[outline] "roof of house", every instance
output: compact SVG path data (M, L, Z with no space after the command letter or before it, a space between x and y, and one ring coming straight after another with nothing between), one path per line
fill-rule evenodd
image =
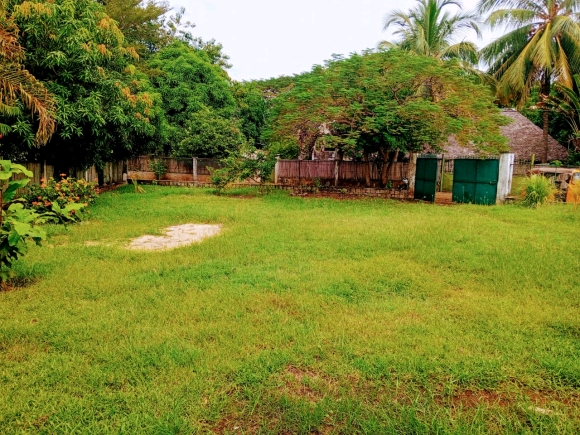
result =
M514 154L516 160L531 160L533 154L535 154L535 160L539 162L542 158L544 153L543 136L543 130L515 109L503 109L502 114L514 120L509 125L501 127L502 134L508 139L508 144ZM455 139L451 137L443 152L446 158L471 157L478 155L477 151L473 147L459 145ZM568 149L549 135L549 141L548 160L566 160L568 155Z

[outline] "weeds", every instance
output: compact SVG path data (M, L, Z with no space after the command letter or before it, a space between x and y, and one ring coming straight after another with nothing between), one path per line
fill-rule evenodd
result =
M521 200L522 204L531 208L536 208L550 201L553 201L557 190L552 181L544 176L538 175L533 175L522 182Z

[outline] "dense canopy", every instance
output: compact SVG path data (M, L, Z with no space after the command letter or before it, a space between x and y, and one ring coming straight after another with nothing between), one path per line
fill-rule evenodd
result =
M387 15L383 26L395 30L395 42L381 44L381 48L345 57L339 56L305 74L254 82L235 82L228 76L229 60L220 43L195 36L195 25L183 21L184 10L172 14L168 2L162 0L3 0L0 16L1 62L0 147L3 157L21 160L48 160L60 167L86 167L141 154L224 158L252 147L289 157L311 158L316 150L334 148L343 156L392 162L411 150L436 149L453 133L459 142L492 152L506 146L497 129L502 122L494 103L523 105L532 119L547 126L548 109L555 113L564 105L546 103L551 93L561 101L565 86L575 92L572 76L579 73L578 50L580 42L576 3L535 2L481 1L478 14L462 10L459 2L443 0L420 0L408 11L394 10ZM480 52L465 36L479 33L483 13L492 27L511 26L511 30ZM491 77L476 69L480 53L489 64ZM487 87L476 85L477 78L488 77ZM570 116L571 111L561 110L560 120ZM538 102L544 118L532 110ZM563 138L579 134L568 131L558 135Z

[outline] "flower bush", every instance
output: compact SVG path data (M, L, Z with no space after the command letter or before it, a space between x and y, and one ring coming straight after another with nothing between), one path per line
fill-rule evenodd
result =
M84 180L79 180L72 178L64 178L58 182L52 177L48 180L41 180L42 184L30 186L28 194L24 197L27 203L27 207L32 208L39 213L53 213L53 221L61 222L82 220L83 213L90 213L87 207L94 201L98 194L97 183L91 183Z

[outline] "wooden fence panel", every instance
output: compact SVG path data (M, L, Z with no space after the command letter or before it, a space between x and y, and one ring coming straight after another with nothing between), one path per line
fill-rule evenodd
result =
M335 166L338 165L338 183L364 183L370 165L370 175L371 181L376 183L381 181L382 162L370 162L372 163L357 161L318 161L280 160L278 163L278 179L284 181L286 180L291 183L300 182L310 182L316 178L327 181L335 179ZM394 181L403 180L408 174L408 163L397 162L392 164L388 176L389 180Z

